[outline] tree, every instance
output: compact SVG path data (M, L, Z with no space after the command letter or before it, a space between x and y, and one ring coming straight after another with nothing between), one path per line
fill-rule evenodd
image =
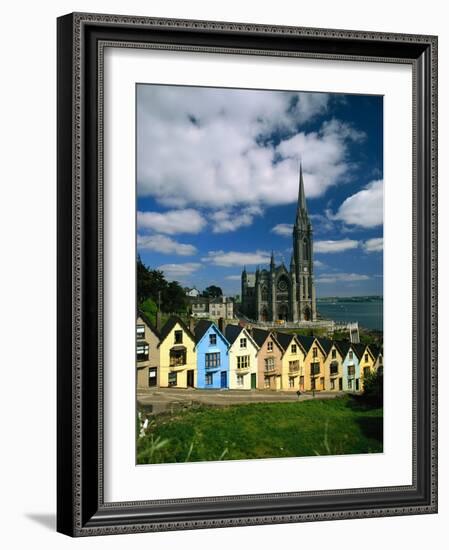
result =
M162 309L166 312L173 312L180 313L186 311L187 303L186 297L185 293L183 289L177 281L171 281L167 286L162 294Z
M158 270L153 270L143 264L143 263L139 255L137 261L137 298L138 304L143 303L146 299L151 298L154 302L158 303L159 293L164 291L167 287L167 282L162 271Z
M221 288L217 286L213 285L212 285L208 287L203 291L203 297L212 298L217 298L223 296L223 293Z
M382 369L377 369L379 370L369 373L364 379L364 388L362 396L362 400L368 404L372 406L381 407L383 406L383 374Z

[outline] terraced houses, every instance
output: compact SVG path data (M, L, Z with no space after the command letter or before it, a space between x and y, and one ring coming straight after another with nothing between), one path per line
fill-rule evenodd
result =
M201 320L193 327L188 327L179 317L171 317L159 331L141 311L137 314L136 337L136 386L138 390L156 387L215 389L291 391L296 392L340 392L359 392L363 390L364 379L371 373L383 368L383 352L379 346L356 344L345 341L340 341L258 328L250 328L237 325L227 325L222 332L213 321Z

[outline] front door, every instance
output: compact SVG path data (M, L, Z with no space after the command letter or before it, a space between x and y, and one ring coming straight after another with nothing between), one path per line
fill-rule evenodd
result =
M256 389L256 373L251 373L251 389Z
M148 385L149 387L153 387L157 386L157 368L149 368L148 373Z
M187 371L187 386L190 387L194 387L194 371L193 369Z
M222 371L221 374L221 388L226 388L227 386L227 373L226 371Z

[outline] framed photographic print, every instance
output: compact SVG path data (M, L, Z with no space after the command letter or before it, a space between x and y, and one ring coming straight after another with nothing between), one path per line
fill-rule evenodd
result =
M58 531L79 536L437 512L436 314L437 93L437 37L93 14L70 14L58 20Z

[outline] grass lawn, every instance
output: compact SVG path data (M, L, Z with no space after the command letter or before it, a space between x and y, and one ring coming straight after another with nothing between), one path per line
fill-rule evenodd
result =
M156 416L150 425L145 436L137 439L137 460L139 464L263 458L364 453L382 452L383 428L383 410L362 407L351 397L330 399L279 403L236 405L223 408L202 407L171 415L167 414Z

